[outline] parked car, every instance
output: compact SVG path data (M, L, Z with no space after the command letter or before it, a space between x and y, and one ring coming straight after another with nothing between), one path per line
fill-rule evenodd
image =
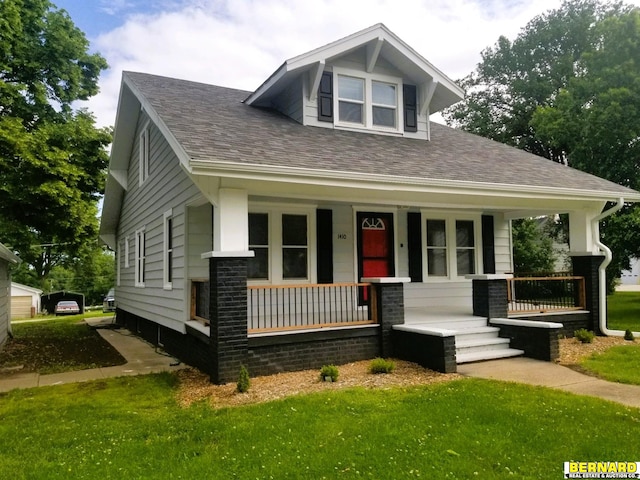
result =
M80 314L80 309L78 303L75 301L59 301L56 305L54 311L55 315L63 315Z
M116 310L115 299L115 293L114 289L110 289L106 296L104 297L103 302L103 312L113 312Z

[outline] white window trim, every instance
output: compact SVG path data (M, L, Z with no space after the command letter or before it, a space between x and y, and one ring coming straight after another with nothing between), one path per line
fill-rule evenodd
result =
M125 269L130 267L130 262L129 241L129 237L127 236L124 241L125 245L124 246L124 265Z
M427 210L421 210L422 260L423 282L433 282L456 281L466 280L464 275L457 275L457 257L456 253L457 249L456 236L456 221L473 221L474 227L474 267L475 273L482 273L482 246L481 215L477 214L442 212ZM445 220L446 242L447 276L429 276L428 269L427 240L426 224L428 220Z
M118 243L118 247L115 253L116 259L116 286L120 286L121 284L121 268L122 258L121 258L124 250L125 249L121 248L122 243Z
M249 204L249 213L268 214L269 230L268 240L269 256L269 279L248 279L248 284L252 285L305 284L312 284L317 282L316 248L316 207L292 207L287 205L271 204ZM282 269L283 250L282 239L282 215L307 215L307 269L308 277L304 279L284 279Z
M150 151L150 123L146 122L139 135L139 185L142 185L147 179L149 175Z
M172 209L170 209L164 213L163 218L164 231L163 236L163 290L172 290L173 286L170 280L171 273L169 269L169 258L173 256L173 252L174 248L173 243L169 240L173 238L173 216ZM170 242L173 247L169 249ZM168 228L170 223L172 228ZM173 262L171 262L172 266Z
M333 81L334 89L333 100L334 126L354 130L371 130L390 133L402 134L404 131L404 121L403 108L404 104L403 95L403 82L402 78L378 74L373 74L361 71L337 67L333 67ZM338 77L339 75L363 79L365 84L364 89L364 101L363 124L359 124L350 122L341 122L339 116L339 88ZM396 128L385 127L373 125L372 80L395 85L397 94L396 115Z
M144 288L145 286L145 274L146 252L146 242L145 227L143 227L136 231L135 260L135 281L134 286Z

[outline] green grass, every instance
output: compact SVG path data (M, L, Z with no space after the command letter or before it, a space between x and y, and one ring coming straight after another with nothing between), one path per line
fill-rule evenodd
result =
M564 460L625 460L637 458L637 440L640 436L640 410L586 397L524 385L469 379L415 388L376 390L353 389L299 396L266 404L215 410L203 402L184 409L175 404L175 377L168 373L24 390L0 395L0 478L23 479L146 479L197 478L218 479L427 478L561 478Z
M640 332L640 292L617 292L607 297L608 319L608 328L616 330L620 330L624 331L628 329L636 332Z
M605 352L598 354L594 354L582 360L580 364L582 367L600 377L610 381L631 384L640 385L640 345L635 342L633 344L616 346L610 348Z
M83 316L76 315L65 317L57 317L50 320L34 322L12 323L12 330L15 337L9 339L0 356L0 368L22 367L18 372L35 372L46 374L124 364L126 360L107 342L100 336L96 330L90 327L82 320Z

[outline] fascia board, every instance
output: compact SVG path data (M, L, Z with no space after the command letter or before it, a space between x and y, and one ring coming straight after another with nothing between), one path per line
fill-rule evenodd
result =
M271 181L277 180L289 183L302 183L318 185L351 187L353 188L392 189L447 191L489 195L497 197L523 197L552 199L557 198L564 198L576 201L617 201L621 196L628 202L640 202L640 193L630 192L626 193L536 186L435 179L429 179L350 172L318 170L292 167L280 167L233 163L229 162L216 162L192 160L192 174L197 175L210 175L224 177Z
M21 263L21 259L12 252L4 245L0 243L0 258L1 258L8 262L14 264L18 265L17 264Z

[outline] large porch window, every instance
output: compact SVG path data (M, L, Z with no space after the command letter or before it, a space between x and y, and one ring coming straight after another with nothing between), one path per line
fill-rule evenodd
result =
M248 217L249 223L249 249L255 252L255 257L248 259L248 279L273 283L292 282L292 283L312 281L311 255L309 251L312 237L311 232L313 226L311 222L313 216L311 212L285 211L274 209L269 209L261 212L250 212Z
M477 273L479 263L479 219L473 218L457 218L453 216L437 216L430 214L423 214L423 238L426 239L423 246L425 252L423 270L426 278L439 279L463 277L467 275Z

